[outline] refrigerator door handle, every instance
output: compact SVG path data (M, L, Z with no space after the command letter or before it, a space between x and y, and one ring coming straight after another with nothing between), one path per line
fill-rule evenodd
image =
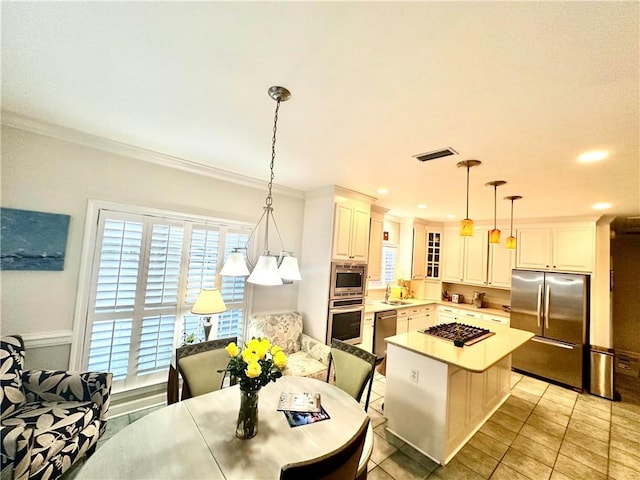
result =
M549 318L550 296L550 286L548 285L546 286L545 299L545 308L544 312L545 324L545 328L549 329Z
M554 341L549 339L545 339L540 337L532 337L531 341L550 345L571 350L573 350L573 346L565 343Z
M541 324L541 312L542 292L542 284L539 284L538 287L537 308L537 327L540 328Z

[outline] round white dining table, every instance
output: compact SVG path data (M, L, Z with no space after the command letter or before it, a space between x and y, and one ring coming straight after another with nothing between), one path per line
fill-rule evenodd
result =
M146 416L126 427L100 446L94 454L86 460L75 478L82 480L113 479L123 480L134 479L230 479L244 480L279 479L282 465L320 457L340 447L353 437L366 419L366 414L358 402L345 392L332 385L318 380L303 377L285 376L260 389L258 414L258 433L253 439L242 440L235 437L236 421L240 403L240 391L237 385L170 405ZM307 392L320 393L322 406L331 418L322 421L290 428L284 413L276 409L281 392ZM363 473L373 449L373 433L370 425L358 470Z

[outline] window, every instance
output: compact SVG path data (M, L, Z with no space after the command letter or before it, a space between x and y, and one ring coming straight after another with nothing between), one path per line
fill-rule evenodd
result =
M202 316L190 314L190 310L202 288L215 286L219 288L228 310L218 315L217 337L242 336L245 289L245 279L238 277L220 277L216 275L220 263L234 247L244 246L250 233L250 227L238 224L234 226L190 218L165 218L161 216L138 214L103 209L98 212L98 218L85 341L85 358L83 363L88 370L109 371L114 374L114 390L122 390L164 381L174 348L179 345L191 334L202 340L204 333Z
M397 256L398 249L397 245L387 244L383 244L382 249L381 274L380 281L385 285L390 283L394 284L396 280Z

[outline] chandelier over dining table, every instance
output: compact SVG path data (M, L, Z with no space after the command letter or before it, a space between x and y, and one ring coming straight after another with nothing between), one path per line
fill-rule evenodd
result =
M277 102L275 110L271 151L270 174L263 212L256 225L252 230L244 247L234 248L232 252L228 257L220 273L223 276L249 276L247 280L250 283L267 286L278 285L301 279L298 262L293 253L285 248L274 217L272 190L274 175L275 152L278 116L280 103L288 100L291 96L290 91L280 86L271 86L268 91L269 96ZM259 229L264 222L264 235L263 252L254 264L249 258L248 247L255 234ZM280 251L278 255L274 255L269 248L269 232L272 225L280 242ZM249 267L253 269L249 272Z

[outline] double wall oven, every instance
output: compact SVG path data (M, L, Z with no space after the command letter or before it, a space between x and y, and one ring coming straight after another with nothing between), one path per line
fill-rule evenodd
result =
M362 342L362 336L365 301L366 264L356 263L332 263L329 305L328 312L328 324L327 340L329 344L333 338L341 340L351 344L358 344Z

